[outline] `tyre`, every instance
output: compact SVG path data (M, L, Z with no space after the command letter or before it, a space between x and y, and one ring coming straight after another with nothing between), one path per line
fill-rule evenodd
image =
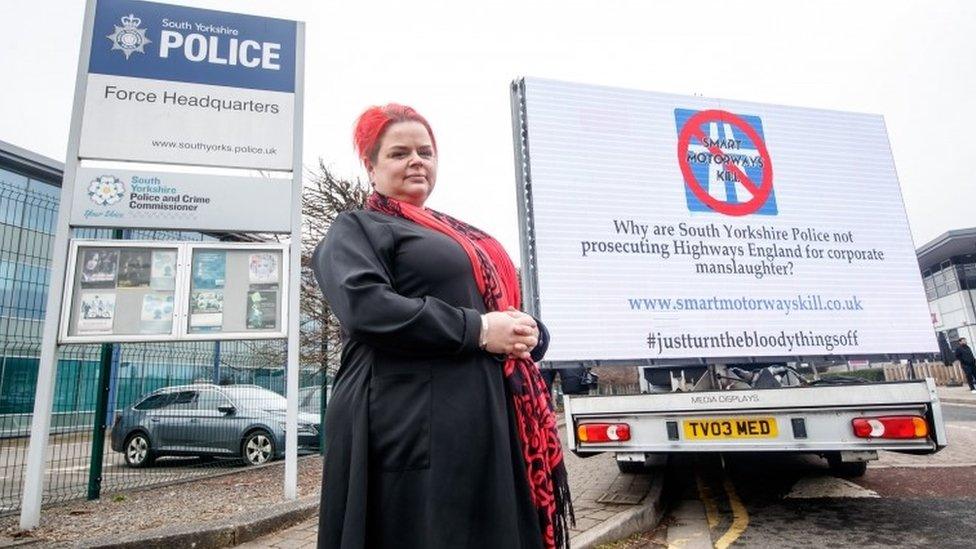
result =
M272 437L267 431L261 430L257 430L249 433L244 439L241 448L241 457L244 464L249 466L260 465L269 461L274 457L275 453L274 443Z
M839 477L846 478L857 478L861 477L866 473L867 465L867 461L849 462L843 462L838 454L832 454L827 456L827 460L832 473Z
M640 474L647 473L648 469L643 462L616 461L620 473L629 474Z
M123 446L124 460L129 467L138 468L147 467L152 464L155 458L149 439L144 433L139 432L129 435Z

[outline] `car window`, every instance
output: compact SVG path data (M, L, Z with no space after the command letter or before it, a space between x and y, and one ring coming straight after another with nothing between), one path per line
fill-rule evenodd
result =
M196 409L198 396L198 391L181 391L174 394L175 396L165 407L167 411L172 410L192 410Z
M220 405L230 404L229 400L216 391L210 390L204 390L199 393L197 404L197 410L209 410L216 411Z
M221 389L228 395L240 409L286 410L287 401L283 396L268 390L256 387L248 387L226 386Z
M135 406L134 409L141 410L149 410L158 409L164 407L174 395L174 393L162 393L149 396Z
M308 407L318 409L320 401L321 389L317 387L307 391L307 393L304 397L300 402L300 407L304 408Z

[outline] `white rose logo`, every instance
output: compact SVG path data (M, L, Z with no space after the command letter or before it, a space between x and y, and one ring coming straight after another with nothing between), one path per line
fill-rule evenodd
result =
M95 204L103 206L112 205L121 201L124 196L126 190L124 184L116 177L108 175L103 175L93 180L88 187L88 194L90 198Z

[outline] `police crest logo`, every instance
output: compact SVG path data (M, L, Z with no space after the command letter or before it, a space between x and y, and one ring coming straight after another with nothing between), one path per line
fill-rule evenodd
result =
M113 42L112 51L119 50L124 54L127 61L133 52L145 53L144 46L151 42L146 36L146 29L142 29L138 28L142 21L132 13L127 16L121 17L122 26L115 25L115 30L112 34L105 36Z
M112 205L117 203L123 199L126 190L124 185L121 180L116 177L108 175L104 175L92 180L88 188L88 194L91 201L98 205L103 206Z

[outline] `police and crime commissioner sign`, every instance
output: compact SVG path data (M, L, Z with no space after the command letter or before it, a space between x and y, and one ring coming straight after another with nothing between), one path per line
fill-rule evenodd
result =
M167 172L159 172L98 168L79 168L76 174L71 222L72 226L104 226L113 227L190 229L224 231L285 232L290 226L290 179L270 179Z
M98 0L95 16L80 145L80 158L279 170L292 169L294 108L295 102L296 22L130 0Z

